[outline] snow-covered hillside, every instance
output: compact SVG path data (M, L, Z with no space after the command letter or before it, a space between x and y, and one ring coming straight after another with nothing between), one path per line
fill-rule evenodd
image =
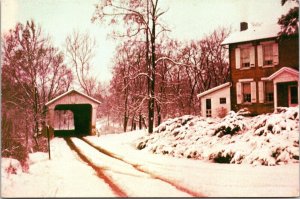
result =
M255 117L245 117L239 113L231 112L224 118L220 119L206 118L194 116L185 116L173 119L169 119L156 128L153 134L150 134L140 139L137 143L137 148L150 151L159 154L164 154L176 157L183 157L187 158L208 160L216 162L225 163L264 165L275 165L295 162L299 162L299 106L292 108L282 108L276 113L260 115Z

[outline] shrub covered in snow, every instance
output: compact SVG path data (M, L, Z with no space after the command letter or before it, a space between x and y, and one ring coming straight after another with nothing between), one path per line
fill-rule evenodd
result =
M22 172L22 168L21 164L18 160L10 158L6 158L2 157L1 160L1 167L2 171L0 172L4 173L13 174L17 174Z
M10 143L11 146L2 150L2 157L11 158L15 159L19 161L23 169L23 171L27 171L28 169L28 152L24 146L21 143L14 140L13 139Z
M265 165L274 165L283 164L291 162L298 162L299 158L299 110L296 106L295 108L284 108L278 109L277 113L260 115L255 117L244 117L240 112L236 113L231 111L223 119L206 118L189 115L167 120L157 127L154 132L137 141L137 148L150 151L160 154L167 154L172 156L208 160L221 163Z

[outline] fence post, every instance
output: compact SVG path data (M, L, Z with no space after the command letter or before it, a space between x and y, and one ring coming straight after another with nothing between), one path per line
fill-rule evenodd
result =
M50 145L50 140L49 129L49 125L47 125L47 129L46 127L47 131L47 135L48 143L48 150L49 160L51 160L51 156Z

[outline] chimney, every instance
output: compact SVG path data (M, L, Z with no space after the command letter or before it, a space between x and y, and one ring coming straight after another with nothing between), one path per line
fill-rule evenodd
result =
M248 23L246 22L241 22L240 25L240 31L243 31L248 29Z

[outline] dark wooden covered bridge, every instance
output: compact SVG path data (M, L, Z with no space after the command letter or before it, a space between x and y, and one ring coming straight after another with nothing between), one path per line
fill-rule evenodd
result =
M71 90L53 99L45 104L48 110L47 113L47 118L48 124L53 130L54 136L73 136L96 135L96 115L97 109L100 103L99 101L93 98L78 91L74 90Z

